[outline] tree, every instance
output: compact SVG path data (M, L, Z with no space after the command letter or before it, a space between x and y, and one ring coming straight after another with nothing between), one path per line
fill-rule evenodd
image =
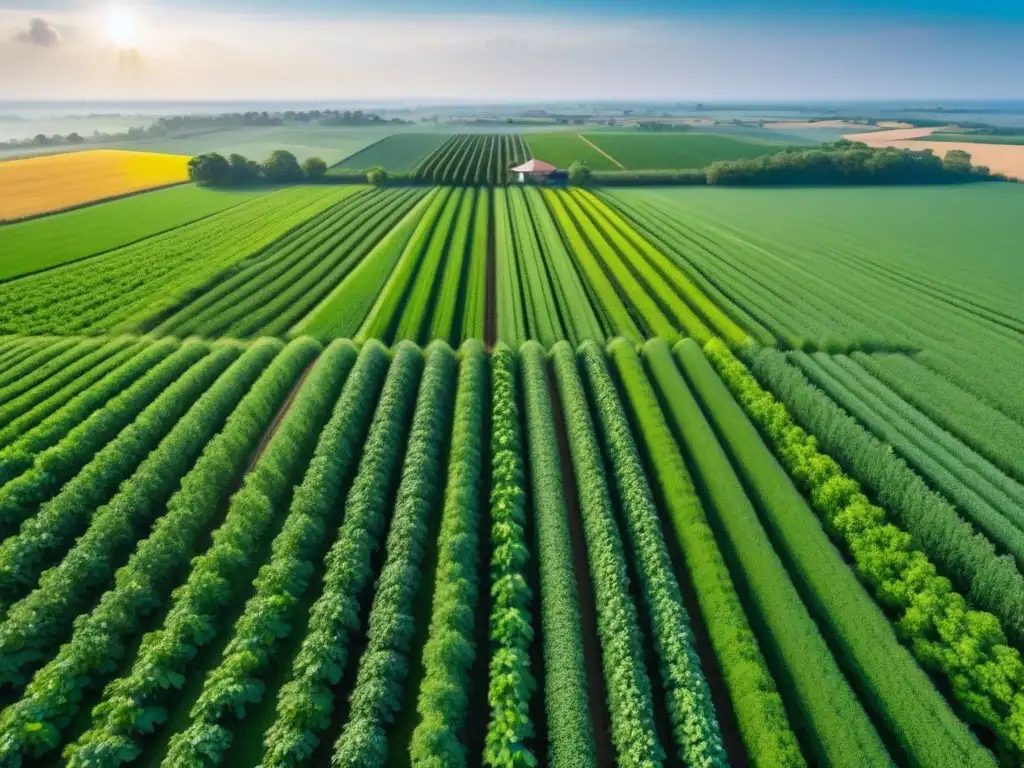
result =
M318 157L309 157L302 163L302 169L307 180L312 181L317 181L323 178L327 172L327 165L325 161Z
M957 173L969 174L972 170L971 155L967 151L955 149L947 152L943 160L943 166L946 171Z
M568 180L571 185L576 186L584 186L592 179L592 172L588 164L582 161L575 161L570 166L568 170Z
M388 183L389 177L389 173L383 168L378 166L369 170L367 174L367 182L375 186L384 186Z
M266 179L272 183L295 183L303 180L303 171L295 155L287 150L275 150L263 165L263 172Z
M85 141L77 132L73 132L68 134L66 138L67 143L72 144L81 144Z
M188 163L189 178L197 183L218 186L224 186L230 184L232 179L232 172L231 165L228 160L218 153L206 153L191 158Z
M232 153L228 158L230 166L230 183L234 185L242 185L253 184L258 182L262 170L257 162L252 161L237 153Z

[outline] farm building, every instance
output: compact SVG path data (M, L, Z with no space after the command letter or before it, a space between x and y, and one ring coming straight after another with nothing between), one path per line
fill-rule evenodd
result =
M531 159L526 162L518 166L511 168L512 172L517 174L518 182L523 184L527 181L538 183L542 183L548 180L549 177L558 170L556 166L537 159Z

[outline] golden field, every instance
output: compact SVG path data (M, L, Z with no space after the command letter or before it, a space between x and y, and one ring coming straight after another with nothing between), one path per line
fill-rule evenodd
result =
M92 150L0 162L0 220L14 220L73 207L99 200L188 180L187 166L188 156L116 150Z

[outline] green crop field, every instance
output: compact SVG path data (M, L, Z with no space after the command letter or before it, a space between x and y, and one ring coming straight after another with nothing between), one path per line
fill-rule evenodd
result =
M49 217L0 227L0 280L40 271L115 249L209 216L265 194L267 190L215 190L189 185L150 192Z
M332 171L366 170L375 167L381 167L388 171L401 173L410 172L428 155L449 138L442 134L416 134L401 134L389 136L351 155L332 168Z
M1024 307L1023 187L1003 183L866 188L559 188L512 184L507 168L531 155L588 146L574 133L528 136L497 132L395 135L350 158L351 169L373 162L413 176L390 185L318 184L238 194L182 186L0 230L0 498L0 765L409 768L455 766L582 768L667 766L1012 768L1024 762ZM768 152L772 145L688 133L644 136L607 131L591 137L627 166L664 168L737 145Z
M792 142L773 141L769 135L762 140L757 140L721 135L692 132L676 133L641 133L606 132L585 134L587 138L629 170L682 169L702 168L717 160L734 160L752 158L775 153L794 146Z
M544 134L531 134L526 139L532 157L545 161L565 170L574 162L579 161L586 162L592 170L615 170L620 167L588 143L577 133L548 133Z

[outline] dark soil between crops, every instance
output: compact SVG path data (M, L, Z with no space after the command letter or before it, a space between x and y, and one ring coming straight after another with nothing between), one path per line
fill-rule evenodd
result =
M497 339L497 308L496 295L497 291L495 226L494 205L493 197L489 197L486 278L484 335L485 347L489 351L495 346Z

